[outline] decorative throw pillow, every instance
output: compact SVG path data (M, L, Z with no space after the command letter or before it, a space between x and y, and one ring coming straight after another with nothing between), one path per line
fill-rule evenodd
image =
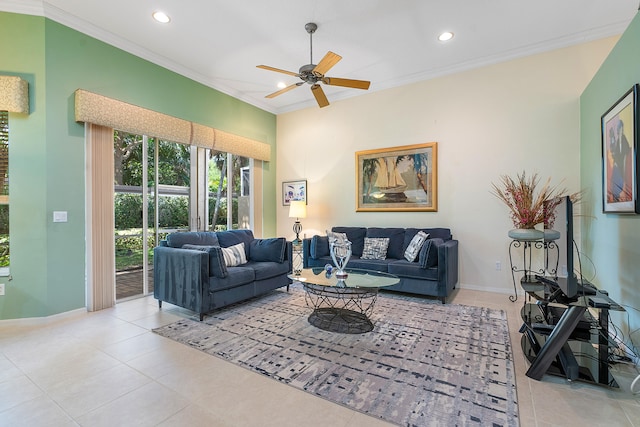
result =
M310 257L313 259L318 259L324 256L330 256L328 241L328 237L324 236L314 235L311 240L310 247Z
M226 248L222 248L222 251L225 263L229 267L236 266L247 263L247 261L244 247L244 243L240 243Z
M262 239L260 238L252 240L249 246L249 257L252 261L265 262L263 261L280 263L284 262L286 247L286 239L281 237L282 238L270 238Z
M197 250L205 252L207 252L216 245L204 245L188 244L184 244L183 246L182 244L182 249L186 249Z
M390 239L388 238L369 238L365 237L364 242L364 247L361 259L367 259L384 260L386 257L388 247Z
M434 239L429 239L424 243L423 247L420 252L419 262L421 268L432 268L437 266L438 262L438 246L445 242L440 238L432 238Z
M212 276L223 278L227 277L228 273L224 261L221 248L218 246L200 245L188 244L184 244L181 249L188 249L201 251L209 253L209 275Z
M333 240L334 241L338 244L343 244L347 242L348 240L346 233L327 231L327 237L330 244Z
M424 243L430 235L420 230L412 239L410 243L405 251L404 256L409 262L415 261Z

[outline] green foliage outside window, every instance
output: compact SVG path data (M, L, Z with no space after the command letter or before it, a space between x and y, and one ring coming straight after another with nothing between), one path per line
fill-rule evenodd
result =
M8 173L9 159L9 120L7 111L0 111L0 194L4 196L9 196L9 177ZM9 204L2 204L0 207L0 267L8 267L10 263L9 226Z

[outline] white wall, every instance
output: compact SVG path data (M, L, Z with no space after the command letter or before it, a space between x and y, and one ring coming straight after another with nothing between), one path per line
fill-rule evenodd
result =
M608 38L603 40L532 56L453 75L335 102L323 109L315 108L279 115L277 129L278 182L301 179L308 179L308 217L302 221L303 233L310 237L337 225L420 227L450 227L455 238L460 241L460 286L512 293L513 287L509 266L507 230L513 228L506 207L490 193L491 185L503 174L514 175L524 170L550 178L573 191L579 190L579 97L618 38ZM355 151L432 142L438 142L438 212L355 212ZM279 203L277 235L292 237L293 219L288 219L288 208ZM495 261L502 262L502 271L496 271Z

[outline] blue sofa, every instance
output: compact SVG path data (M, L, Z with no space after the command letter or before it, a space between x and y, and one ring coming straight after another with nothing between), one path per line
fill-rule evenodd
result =
M401 278L399 283L383 289L437 297L444 303L455 287L458 281L458 241L453 239L450 228L417 228L333 227L332 232L345 233L352 246L352 255L346 267L374 270L391 273ZM303 260L305 268L324 267L327 263L333 265L330 254L327 236L318 235L303 240ZM385 259L362 259L365 237L374 238L390 238ZM404 258L404 254L412 239L421 230L429 235L415 260L410 262Z
M277 288L288 286L291 282L287 276L291 271L291 243L282 238L255 239L251 230L230 230L221 232L180 232L172 233L154 249L154 296L158 301L161 308L163 301L197 312L202 321L205 314L215 309L266 293ZM244 258L239 250L244 249ZM240 265L228 266L239 262ZM225 252L229 259L225 261Z

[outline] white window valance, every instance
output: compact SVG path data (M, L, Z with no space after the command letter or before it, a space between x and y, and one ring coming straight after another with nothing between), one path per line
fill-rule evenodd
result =
M28 82L17 76L0 76L0 110L11 112L29 114L29 103Z
M154 136L165 140L207 148L264 161L269 161L271 148L268 144L175 117L83 90L79 88L75 93L75 118L77 122L91 123L116 129L135 134Z

